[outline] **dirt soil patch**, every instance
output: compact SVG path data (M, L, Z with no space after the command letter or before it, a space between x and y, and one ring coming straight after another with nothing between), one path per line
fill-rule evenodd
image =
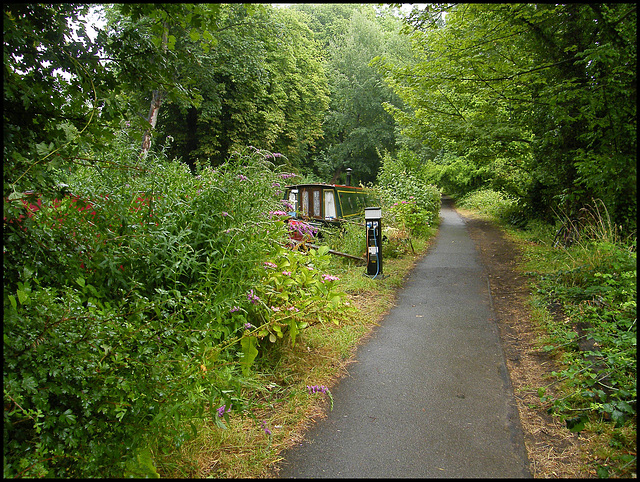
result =
M586 441L585 434L570 432L563 422L547 413L547 406L542 404L537 392L538 387L547 387L547 393L553 393L553 380L548 375L558 368L552 356L542 350L538 342L542 332L534 321L527 300L532 288L532 279L517 269L523 255L516 244L508 239L499 228L487 221L479 219L466 210L456 209L465 220L469 233L479 252L489 280L492 303L496 316L506 360L518 408L532 475L538 478L574 478L595 477L595 471L587 467L581 447Z

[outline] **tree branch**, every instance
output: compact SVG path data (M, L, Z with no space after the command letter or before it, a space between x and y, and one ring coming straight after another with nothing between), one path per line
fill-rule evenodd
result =
M512 80L517 77L541 70L553 67L574 60L572 59L567 59L561 61L534 68L527 71L518 72L508 76L484 79L480 77L476 78L453 78L450 80L474 81L489 82L509 80Z
M464 116L460 111L444 92L443 93L439 86L438 90L441 94L446 100L453 108L462 119L462 120L466 122L466 118Z

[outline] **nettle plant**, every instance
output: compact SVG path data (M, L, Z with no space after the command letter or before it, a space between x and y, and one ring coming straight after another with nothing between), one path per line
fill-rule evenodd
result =
M175 449L197 433L197 425L223 404L239 411L250 410L250 403L240 398L241 387L263 339L294 341L306 324L327 315L340 299L326 270L326 253L313 252L307 257L283 249L289 235L282 216L272 214L282 209L281 186L290 174L274 165L275 155L253 148L235 154L224 166L203 168L194 176L183 163L166 160L160 152L140 161L136 149L115 145L107 164L119 169L78 168L64 180L73 194L51 203L43 202L31 218L4 226L5 285L4 296L4 477L27 476L72 477L119 476L148 461L149 447L162 441Z

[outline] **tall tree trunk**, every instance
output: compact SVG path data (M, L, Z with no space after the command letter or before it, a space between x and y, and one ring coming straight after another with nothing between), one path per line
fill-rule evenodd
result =
M163 100L164 94L158 89L152 91L152 96L149 114L147 120L149 122L150 126L143 135L141 157L146 159L151 143L151 131L155 128L157 121L158 113ZM168 43L168 26L166 22L163 25L162 49L164 54L166 52Z
M142 157L146 157L151 143L151 132L156 126L159 109L162 103L163 94L158 90L154 90L152 93L152 97L150 109L149 114L147 120L151 126L145 132L143 136L142 145Z

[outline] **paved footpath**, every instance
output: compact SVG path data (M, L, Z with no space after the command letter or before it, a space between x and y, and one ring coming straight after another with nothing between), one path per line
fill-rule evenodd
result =
M452 208L449 199L443 198L442 219L436 243L415 268L399 293L397 304L374 331L372 337L358 349L355 363L349 366L349 374L333 388L334 409L306 434L304 443L285 452L279 476L284 478L401 477L531 477L516 407L492 310L487 278L463 220Z

